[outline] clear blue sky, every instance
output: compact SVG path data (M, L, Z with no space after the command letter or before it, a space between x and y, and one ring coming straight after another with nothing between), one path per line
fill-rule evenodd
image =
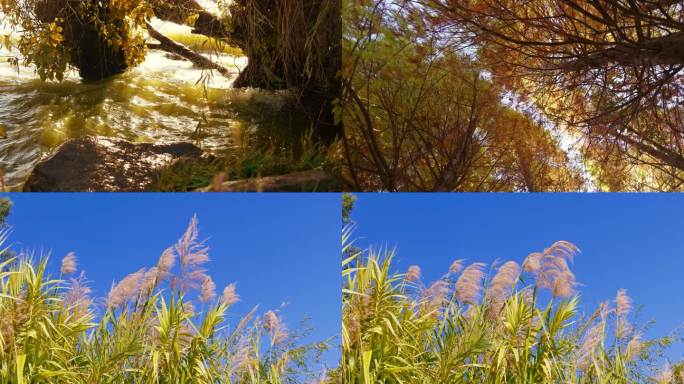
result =
M339 261L340 244L339 237L340 196L332 194L36 194L6 194L15 202L9 221L13 228L11 239L17 248L51 251L53 255L50 265L53 272L58 272L62 256L71 251L76 253L80 268L85 270L99 296L105 296L114 279L118 280L140 268L154 266L163 250L174 243L184 232L192 215L196 213L199 220L200 238L208 238L207 244L210 248L209 273L215 281L219 295L225 285L235 281L242 300L229 310L229 322L234 324L258 303L262 312L280 307L282 303L289 303L281 312L290 329L296 329L300 321L309 315L315 331L309 341L322 340L338 335L332 350L324 357L328 365L335 367L339 360L341 305Z
M397 247L397 270L403 271L411 264L420 264L425 281L433 281L446 272L451 261L459 258L490 263L496 259L522 261L530 252L542 250L557 240L571 241L582 250L571 267L582 285L579 289L585 313L593 311L601 301L614 298L618 288L626 288L635 305L642 305L641 321L656 319L656 325L646 336L664 335L684 324L684 201L684 194L458 194L357 194L358 199L352 217L358 223L355 235L359 246L384 245ZM666 354L675 361L684 358L684 347L679 343Z

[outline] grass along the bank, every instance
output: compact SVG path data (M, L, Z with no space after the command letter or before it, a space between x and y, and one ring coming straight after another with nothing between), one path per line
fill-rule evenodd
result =
M234 284L228 285L217 299L216 286L204 267L209 258L204 242L198 240L197 221L194 217L187 230L176 244L163 252L156 266L141 269L127 276L113 286L106 299L93 298L84 273L78 273L76 257L71 253L62 260L61 277L49 276L46 257L36 260L27 255L20 255L0 263L0 382L13 384L36 383L74 384L129 383L251 383L258 384L296 383L321 376L310 369L312 363L326 347L326 343L304 344L300 342L302 334L288 330L276 310L260 314L256 308L234 325L226 322L227 311L239 298Z
M227 181L281 175L321 168L335 175L339 162L340 143L327 146L322 143L309 119L297 104L291 92L270 92L251 90L233 92L226 102L234 109L240 123L231 126L231 148L220 153L215 153L215 157L188 161L182 161L163 171L156 177L150 191L188 191L210 186L218 180ZM341 186L334 185L329 187L339 190ZM201 125L198 134L201 138Z
M199 159L182 160L161 171L154 180L149 190L156 191L183 192L220 184L221 182L288 174L320 168L331 170L335 167L332 158L333 149L329 148L314 140L310 134L303 134L298 145L280 145L276 142L265 142L259 143L247 137L247 142L218 157L210 157ZM334 183L330 188L336 189L342 187ZM314 192L303 189L301 192Z
M513 260L487 268L483 263L464 264L461 260L454 261L442 278L428 285L422 281L419 266L412 266L404 273L393 272L393 251L361 251L348 242L350 231L344 231L343 351L342 372L344 383L422 383L426 384L473 383L483 384L508 383L650 383L668 384L684 382L681 366L662 365L663 349L674 341L675 335L649 340L644 337L645 327L638 327L633 320L632 302L625 290L619 290L614 300L606 301L594 312L584 317L578 310L580 300L575 291L576 280L568 265L578 249L568 242L558 241L543 251L530 254L521 265Z

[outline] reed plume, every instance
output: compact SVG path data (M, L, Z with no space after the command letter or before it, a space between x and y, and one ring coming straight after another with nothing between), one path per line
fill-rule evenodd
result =
M140 291L143 293L150 293L156 286L158 282L159 278L159 272L158 267L152 267L145 271L142 279L141 284Z
M464 260L463 259L459 259L452 262L449 268L449 274L458 274L463 268L463 264Z
M482 288L482 281L485 275L484 270L485 264L477 262L471 264L463 270L456 283L456 297L460 302L473 304L477 302Z
M435 316L437 316L441 313L441 309L446 300L446 297L449 292L449 285L447 281L443 280L437 280L428 288L424 289L421 295L421 301L423 305L423 310L427 312L434 311Z
M421 270L419 266L417 265L413 265L408 267L408 269L405 276L406 281L411 282L416 282L420 280L421 276Z
M91 296L93 290L88 286L84 271L80 275L78 278L71 278L69 282L69 286L63 300L64 306L67 308L72 308L81 315L86 314L93 303L93 300Z
M619 289L617 293L615 301L616 305L617 326L616 333L616 337L620 339L627 337L631 333L632 329L631 325L627 319L627 315L628 315L632 308L632 302L631 298L627 295L627 291L624 289Z
M173 267L175 263L175 256L173 248L169 247L164 251L160 257L157 267L158 276L157 277L159 281L166 280L170 274L170 272Z
M236 292L236 286L233 282L224 288L222 295L221 302L223 305L230 306L240 301L240 296Z
M535 252L529 254L525 259L523 263L523 267L524 271L535 274L538 273L541 268L541 261L543 254L539 252Z
M210 259L208 254L209 248L205 246L204 241L198 241L198 222L196 214L192 218L183 236L179 239L174 248L177 258L179 262L180 272L176 281L180 290L184 292L190 289L195 289L201 286L206 280L206 269L202 266L207 263Z
M604 325L603 322L598 322L590 327L585 336L580 348L577 364L580 369L586 371L590 367L592 360L597 348L601 342L602 338Z
M641 337L639 334L635 334L628 343L626 347L626 356L629 361L633 361L641 354L642 346Z
M626 316L632 308L632 302L631 298L627 295L627 291L624 289L619 289L617 293L615 301L616 303L616 312L617 316L622 317Z
M523 269L527 272L532 273L536 278L536 286L540 288L549 290L556 297L570 297L575 293L576 279L568 265L568 261L572 261L575 255L579 250L576 246L566 241L557 241L548 248L542 253L536 252L528 255L523 264Z
M216 297L216 286L212 278L207 275L204 281L201 286L200 291L199 298L200 302L206 302L212 300Z
M563 273L547 274L554 283L550 298L536 286L539 275L554 268L564 271L577 248L566 242L560 242L542 252L529 255L522 266L515 262L506 262L499 266L489 282L485 276L483 263L473 263L462 271L454 287L448 274L419 291L418 301L413 289L406 288L406 273L393 273L391 269L394 254L366 250L354 260L348 259L344 263L356 263L356 268L346 272L343 294L342 383L413 383L432 384L453 383L476 384L513 383L643 383L646 377L653 376L650 358L659 354L659 343L670 343L670 338L642 341L641 335L634 335L629 343L607 336L612 315L626 316L632 300L626 300L626 291L620 291L617 306L613 309L606 300L588 319L579 313L580 296L565 298L575 281ZM527 278L523 270L534 278L533 284L520 286ZM483 300L478 300L483 286L487 287Z
M279 327L280 323L278 316L272 311L270 310L263 315L263 324L264 328L268 331L272 331L275 329Z
M660 370L654 379L657 384L673 384L673 373L669 363L666 362Z
M275 312L271 311L267 311L263 317L263 325L264 329L270 332L272 336L272 344L280 344L286 340L288 336L288 332L285 324L281 321L279 317Z
M128 275L117 284L113 284L108 296L107 304L110 309L117 309L129 301L137 297L140 292L141 284L145 274L145 269L143 268Z
M77 268L77 261L76 256L74 252L70 252L62 259L61 266L61 273L64 275L72 274L76 272Z
M226 318L227 306L217 302L203 306L201 312L195 311L188 297L192 292L159 286L156 281L173 270L172 252L165 252L156 266L140 269L113 283L102 309L101 300L94 299L84 272L65 281L52 278L47 272L48 258L36 262L29 256L23 254L0 264L0 368L0 383L43 383L66 384L93 383L216 383L275 384L294 383L320 376L313 373L313 364L319 353L326 348L326 343L302 344L301 338L308 333L290 335L283 321L274 313L266 316L269 331L254 316L256 308L234 327L229 327ZM213 281L205 279L197 292L200 299L209 300L215 296ZM223 303L230 304L239 300L234 283L224 288ZM69 257L60 269L61 275L75 272L75 260ZM192 234L183 238L180 243L190 244L194 241ZM134 299L135 306L128 306Z
M487 290L485 297L491 306L491 311L492 315L497 315L505 303L518 280L521 273L521 267L514 261L507 261L499 268Z

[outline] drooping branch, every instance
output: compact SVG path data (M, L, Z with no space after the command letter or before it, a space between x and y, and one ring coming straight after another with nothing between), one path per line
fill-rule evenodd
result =
M146 26L150 36L160 42L160 48L168 52L176 54L186 59L191 62L196 66L200 68L217 70L218 72L227 77L231 74L230 70L220 64L216 63L202 55L191 50L182 45L175 42L154 29L148 22Z
M663 164L673 167L684 172L684 156L676 153L656 143L649 145L644 142L633 138L626 134L614 134L616 138L625 142L641 151L646 153Z
M644 40L635 44L620 44L610 48L602 49L564 64L562 69L571 70L576 70L596 68L601 68L613 63L614 64L643 66L664 65L679 65L684 64L684 32L679 32L662 37Z

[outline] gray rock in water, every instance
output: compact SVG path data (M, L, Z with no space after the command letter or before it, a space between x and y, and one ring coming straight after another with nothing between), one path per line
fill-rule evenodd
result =
M153 144L136 144L124 140L102 137L86 136L68 141L60 146L47 158L37 164L24 187L24 192L90 192L94 191L111 192L127 192L146 191L153 181L154 176L160 171L172 165L181 159L203 158L202 150L189 143Z

